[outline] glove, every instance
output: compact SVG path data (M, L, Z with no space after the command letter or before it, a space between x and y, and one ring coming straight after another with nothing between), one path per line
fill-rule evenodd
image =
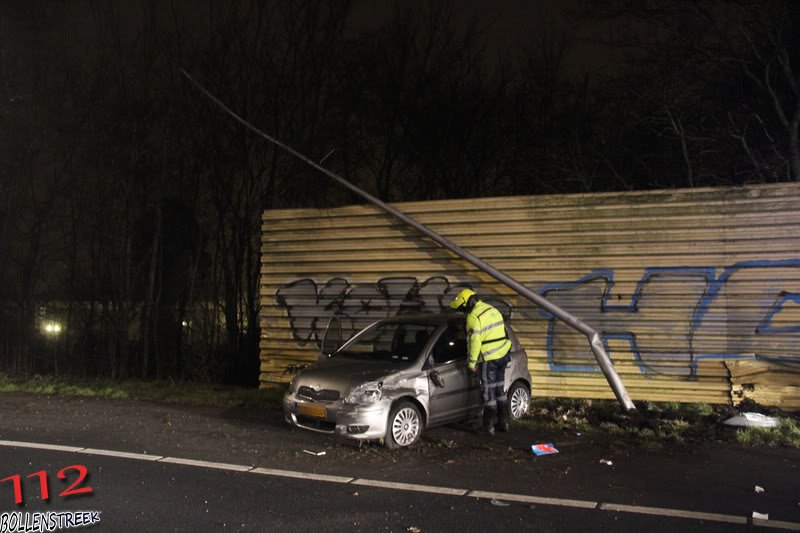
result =
M474 368L468 368L468 370L471 376L476 377L477 377L478 371L477 373L477 368L473 367Z

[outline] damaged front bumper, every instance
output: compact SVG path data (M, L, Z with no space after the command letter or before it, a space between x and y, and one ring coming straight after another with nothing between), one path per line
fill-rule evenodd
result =
M390 399L384 398L368 406L363 406L347 404L342 400L331 402L312 402L290 393L283 398L283 407L285 418L291 425L305 429L355 439L363 440L382 439L386 433L387 422L392 403Z

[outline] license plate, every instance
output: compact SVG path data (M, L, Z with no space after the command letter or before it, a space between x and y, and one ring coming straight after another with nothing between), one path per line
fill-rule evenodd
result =
M325 405L309 404L298 404L297 409L298 414L318 418L326 418L327 413Z

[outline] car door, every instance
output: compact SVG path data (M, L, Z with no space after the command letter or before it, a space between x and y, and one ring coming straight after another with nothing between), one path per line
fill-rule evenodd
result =
M467 368L467 359L466 340L464 331L446 327L434 344L429 355L427 364L429 380L429 424L437 424L460 420L468 416L479 397L479 391L477 385L477 379L472 377Z

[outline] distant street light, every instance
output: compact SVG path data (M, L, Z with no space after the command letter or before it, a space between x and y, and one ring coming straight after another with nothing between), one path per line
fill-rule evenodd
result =
M62 331L62 325L56 322L46 322L44 325L44 330L46 334L50 335L55 336L59 335Z
M54 375L58 377L58 337L63 330L62 324L54 321L48 321L43 323L43 330L46 336L49 337L52 344L53 352L53 361Z

